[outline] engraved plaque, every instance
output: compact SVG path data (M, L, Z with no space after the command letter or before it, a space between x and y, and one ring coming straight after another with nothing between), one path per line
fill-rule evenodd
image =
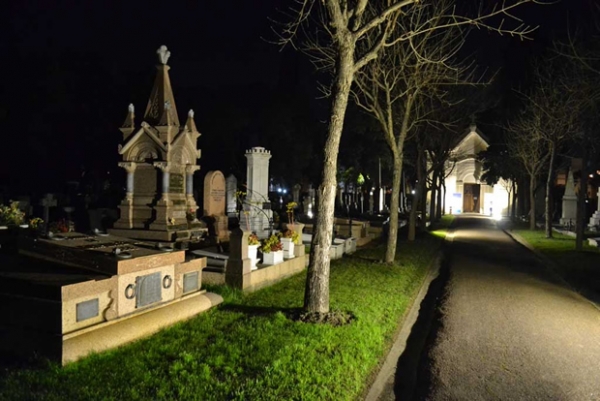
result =
M82 302L76 304L76 321L78 322L98 316L99 312L99 301L98 298Z
M161 301L161 272L151 274L137 277L136 280L136 308L146 306Z
M196 271L197 272L192 272L184 274L183 281L183 292L184 294L192 291L196 291L198 288L198 272Z
M184 191L184 176L181 174L176 174L172 173L170 174L169 183L169 191L172 193L183 193Z

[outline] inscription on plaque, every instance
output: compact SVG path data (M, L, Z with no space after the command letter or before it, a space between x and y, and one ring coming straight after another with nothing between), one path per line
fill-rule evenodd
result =
M142 307L161 301L161 272L151 274L137 277L136 280L136 308Z
M198 289L198 272L196 271L197 272L192 272L184 274L183 281L183 292L184 294Z
M82 302L76 304L76 321L78 322L92 318L98 316L99 312L99 301L98 298Z
M172 173L170 174L169 185L169 189L171 193L183 193L184 189L184 176L181 174L176 174Z

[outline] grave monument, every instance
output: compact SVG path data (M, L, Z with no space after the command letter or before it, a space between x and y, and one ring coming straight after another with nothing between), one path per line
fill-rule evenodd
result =
M240 226L245 230L249 229L260 237L266 237L272 221L272 212L268 198L269 168L269 161L271 157L270 151L262 147L254 147L246 151L247 165L247 194L244 203L244 209L240 217Z
M127 117L122 127L123 141L118 149L123 161L118 165L127 171L126 195L119 207L121 216L110 233L118 236L156 241L179 242L198 237L205 231L199 221L188 221L187 213L195 213L197 208L194 196L193 174L201 168L196 163L201 154L197 147L197 140L200 135L196 127L193 110L189 110L186 123L182 126L180 123L168 72L170 68L167 64L170 53L164 45L157 52L159 59L156 77L143 119L139 127L135 125L134 106L130 105Z
M231 173L226 179L226 212L229 217L235 217L237 214L237 204L236 200L237 184L237 178Z
M560 224L564 226L572 225L575 226L576 217L577 201L577 197L575 191L574 179L573 174L573 168L569 169L566 185L565 188L565 192L562 199L562 214L560 220Z
M227 232L228 220L225 213L226 205L226 182L223 173L220 171L209 171L205 177L204 182L204 210L203 212L204 216L209 216L215 218L215 226L219 239L223 240L228 238L228 230Z

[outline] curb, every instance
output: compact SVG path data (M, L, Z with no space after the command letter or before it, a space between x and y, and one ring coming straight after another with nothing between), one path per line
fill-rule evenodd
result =
M379 371L364 400L367 401L377 401L385 391L388 383L394 380L399 359L406 349L407 341L419 316L421 305L429 290L431 282L437 278L439 274L444 250L440 250L429 266L427 275L407 314L403 317L402 326L397 334L385 360ZM452 243L453 239L453 224L451 224L447 232L445 241Z

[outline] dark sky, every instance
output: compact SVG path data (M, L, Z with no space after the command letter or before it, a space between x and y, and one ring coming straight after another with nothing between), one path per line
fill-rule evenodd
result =
M206 156L216 147L220 121L232 125L222 105L224 92L232 100L233 108L251 115L261 111L252 108L267 101L273 88L296 83L303 79L311 87L314 79L306 67L306 61L289 49L283 52L264 39L275 39L269 18L280 19L276 7L287 8L286 0L182 1L75 1L7 0L0 16L0 48L4 81L0 94L0 128L6 156L0 158L0 186L23 187L22 181L36 181L49 187L53 179L77 178L79 166L116 166L116 148L120 139L118 128L124 119L128 103L134 102L139 117L144 110L154 77L155 51L161 45L167 45L172 54L169 64L180 120L190 108L195 108L197 125L203 134L199 144ZM579 15L572 19L578 23L593 0L563 0L561 4L550 6L528 6L518 12L528 23L542 26L533 36L536 41L523 43L514 39L481 32L472 35L469 43L479 62L504 71L500 85L507 88L523 80L528 58L541 51L553 35L566 29L566 14ZM248 122L235 129L248 131L247 136L257 135L249 117ZM200 163L210 163L210 157L204 156Z

